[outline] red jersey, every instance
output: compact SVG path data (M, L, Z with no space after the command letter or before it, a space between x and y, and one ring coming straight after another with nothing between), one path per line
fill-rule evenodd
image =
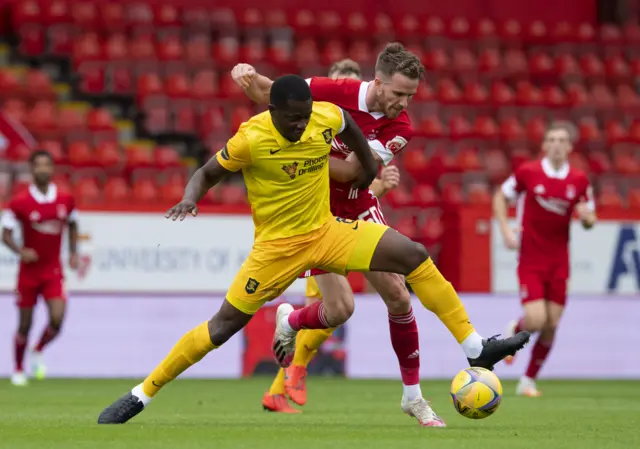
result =
M412 136L412 126L408 115L405 110L395 119L388 118L382 113L369 111L366 102L366 95L370 82L363 82L349 78L334 80L322 77L314 77L307 79L314 100L330 102L338 106L350 114L369 142L370 147L379 155L385 165L389 164L395 155L405 147ZM369 189L356 190L351 188L351 183L340 183L331 181L331 206L333 214L345 218L357 218L358 215L372 206L372 202L375 198ZM330 156L345 160L351 151L337 136L333 141Z
M566 164L558 170L554 169L547 158L541 160L528 162L521 165L515 173L502 184L502 191L506 197L513 200L518 198L517 216L522 230L519 259L519 269L548 269L553 267L556 278L569 278L569 251L570 225L573 211L578 202L586 201L591 210L595 210L590 183L585 173Z
M44 194L31 184L28 189L20 193L10 201L8 209L4 210L0 222L0 227L6 229L13 229L21 224L23 239L23 246L32 249L39 255L36 262L27 264L21 263L20 272L40 272L53 270L61 272L61 266L60 257L63 232L68 223L76 220L77 216L74 199L69 193L59 192L55 184L50 184L47 193Z

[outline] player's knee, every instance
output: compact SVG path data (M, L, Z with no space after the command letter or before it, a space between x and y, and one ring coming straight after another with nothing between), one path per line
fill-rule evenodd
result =
M354 301L344 301L337 304L332 305L331 309L325 308L325 315L329 325L332 327L336 327L341 325L345 323L354 313L355 307Z
M389 313L395 315L408 313L411 308L411 297L401 278L400 277L398 282L393 282L388 285L388 289L382 297L387 307Z
M409 275L412 272L428 259L429 255L426 249L422 244L412 241L408 247L406 252L404 252L405 266L405 272L401 274Z
M526 316L525 317L525 321L526 327L529 332L541 332L545 326L547 322L546 316L542 315L535 315L531 314Z
M26 325L21 323L18 327L17 331L17 335L18 334L21 336L27 337L30 331L31 325L30 323L26 324Z

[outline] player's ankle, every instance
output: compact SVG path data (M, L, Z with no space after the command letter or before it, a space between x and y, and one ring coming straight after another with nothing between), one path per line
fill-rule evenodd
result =
M420 384L417 384L413 385L403 385L403 398L407 401L412 401L422 397L422 394Z
M131 392L132 395L137 397L143 404L145 407L150 403L153 398L144 393L143 384L139 384L132 389Z
M474 331L469 336L464 339L461 343L462 348L467 358L471 359L475 359L479 357L483 350L482 337L478 333Z

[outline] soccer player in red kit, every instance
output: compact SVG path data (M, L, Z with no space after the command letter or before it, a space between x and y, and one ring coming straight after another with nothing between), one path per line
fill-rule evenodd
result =
M523 163L495 194L493 205L495 216L499 222L505 244L510 249L519 249L518 275L523 313L523 317L509 325L509 335L522 330L539 333L525 375L521 378L516 390L517 394L525 396L540 396L535 380L552 347L557 327L565 308L567 296L567 282L570 270L569 247L571 217L575 211L585 228L590 229L596 222L595 207L590 184L585 172L569 165L568 158L576 132L572 124L559 122L551 125L546 131L542 147L544 159ZM507 217L508 202L518 200L517 209L519 228L516 232L509 225ZM511 356L506 362L513 362ZM520 232L520 239L515 235Z
M406 110L419 85L424 69L418 58L398 43L390 43L378 56L375 69L375 80L367 82L351 79L334 79L318 77L308 79L314 100L330 102L349 112L366 137L377 161L385 166L405 147L412 136L412 126ZM403 386L402 411L416 418L422 426L441 427L445 425L422 397L419 380L419 368L420 364L418 330L411 306L411 298L402 276L390 273L371 272L364 275L381 296L388 309L391 341L399 362ZM367 189L358 190L352 188L353 173L345 173L344 179L331 179L331 210L334 215L345 219L366 220L385 223L377 198ZM475 330L468 335L459 334L452 317L433 309L431 304L425 306L436 313L461 345L471 364L478 363L489 369L506 355L502 352L514 341L492 339L484 340ZM238 64L232 71L232 77L251 99L262 104L268 103L272 80L260 75L249 64ZM306 275L314 275L324 300L342 304L353 304L353 293L345 277L311 269ZM351 150L338 139L333 139L331 157L342 161L350 156ZM454 291L447 282L439 296L443 302L458 301ZM304 308L304 315L323 315L323 302L318 302ZM313 334L322 334L322 322L301 327L317 330Z
M17 193L11 200L8 207L3 213L0 221L3 243L21 259L16 290L19 313L19 324L15 339L15 370L11 380L14 385L22 386L28 383L23 367L23 362L32 321L33 309L40 295L45 300L49 310L49 322L31 353L33 375L37 378L45 378L45 369L41 354L44 348L59 334L64 317L66 305L66 296L63 283L64 276L60 258L62 235L67 226L69 230L69 262L72 269L76 269L78 265L77 247L78 233L74 198L69 194L58 190L57 186L51 182L54 170L53 157L47 151L36 151L30 155L30 164L34 182L25 191ZM14 239L13 230L19 226L22 230L23 240L21 247Z

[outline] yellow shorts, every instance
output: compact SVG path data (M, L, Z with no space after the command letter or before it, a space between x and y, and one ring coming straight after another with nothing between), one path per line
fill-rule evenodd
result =
M314 276L309 276L311 277L306 278L306 285L305 296L308 297L313 298L317 298L321 299L322 297L319 287L316 281Z
M226 299L239 310L248 314L255 314L263 304L279 296L305 271L312 268L318 268L344 275L351 271L369 272L370 262L376 247L382 236L389 228L384 225L366 221L333 218L320 228L307 234L276 240L255 243L250 254L243 264L229 288Z

